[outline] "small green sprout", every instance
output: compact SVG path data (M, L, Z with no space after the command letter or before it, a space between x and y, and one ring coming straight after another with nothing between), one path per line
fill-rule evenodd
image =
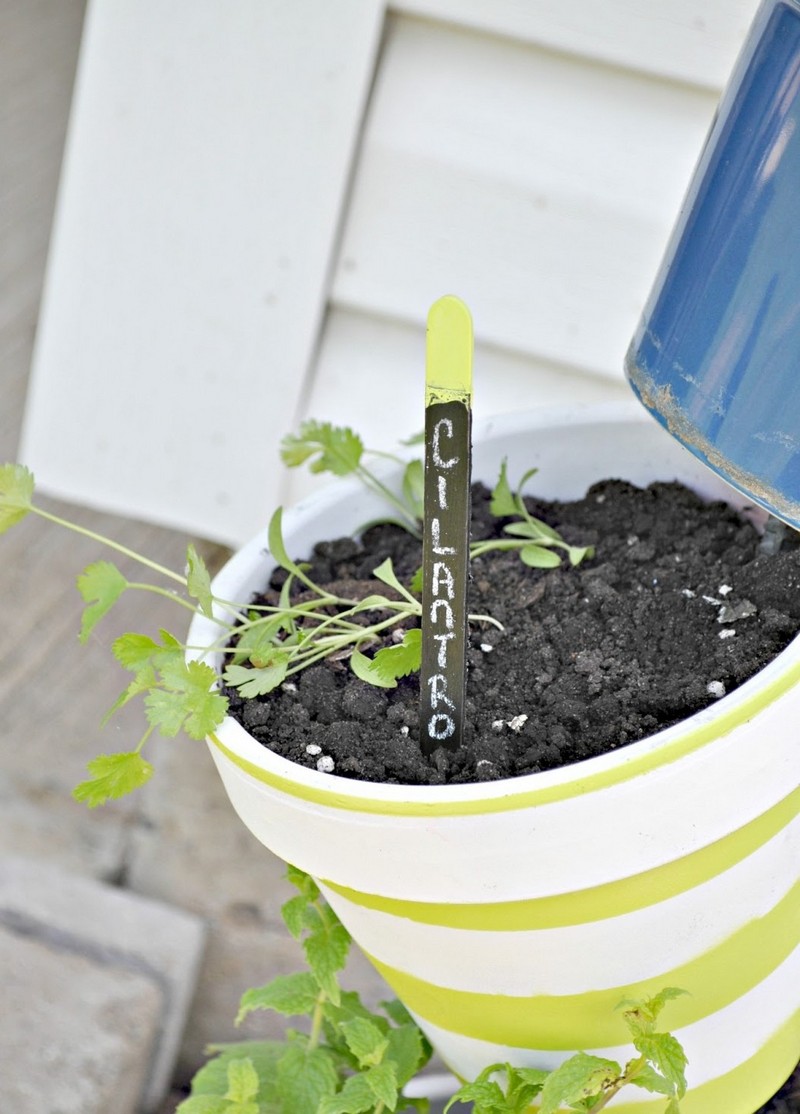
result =
M285 1041L245 1041L212 1047L216 1055L192 1080L191 1095L178 1107L177 1114L341 1114L384 1114L406 1110L428 1111L428 1100L408 1098L403 1092L409 1081L427 1064L433 1050L404 1007L396 1000L385 1002L374 1012L365 1006L356 992L344 990L338 981L351 945L349 934L323 899L313 879L291 866L287 876L299 893L284 904L282 914L290 934L302 944L309 969L278 977L264 987L248 990L241 1000L237 1024L256 1011L273 1011L287 1017L306 1018L305 1030L288 1029Z
M672 1034L655 1030L658 1016L668 1001L687 992L676 988L665 988L651 999L622 1001L619 1006L638 1055L627 1062L624 1067L615 1061L582 1052L573 1055L551 1072L499 1063L489 1066L472 1082L461 1087L445 1109L445 1114L458 1102L473 1102L474 1114L524 1114L534 1100L538 1102L540 1114L555 1114L564 1108L594 1114L603 1109L622 1088L631 1085L665 1097L668 1101L663 1114L680 1114L679 1101L686 1092L685 1070L687 1062L682 1046ZM497 1077L504 1077L504 1087Z

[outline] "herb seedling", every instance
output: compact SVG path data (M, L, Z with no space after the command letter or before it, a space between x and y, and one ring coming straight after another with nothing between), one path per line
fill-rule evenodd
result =
M402 1090L430 1059L431 1046L398 1000L381 1003L380 1012L367 1009L357 993L340 988L339 973L345 965L351 939L308 875L289 866L287 877L299 892L282 907L283 920L293 937L302 943L309 970L279 976L266 986L244 993L236 1024L255 1011L270 1010L287 1017L306 1017L306 1031L288 1029L285 1041L251 1041L215 1046L216 1055L193 1079L190 1096L178 1108L178 1114L378 1114L406 1110L428 1111L428 1100L408 1098Z
M535 1099L539 1104L539 1114L555 1114L564 1107L593 1114L603 1109L622 1088L631 1085L668 1098L664 1114L680 1114L679 1101L686 1092L685 1070L687 1061L683 1048L671 1033L656 1031L657 1019L667 1002L686 992L676 988L665 988L652 998L643 1000L625 1000L619 1007L638 1054L622 1066L618 1062L581 1052L572 1056L551 1072L528 1068L517 1068L509 1064L494 1064L484 1070L475 1081L462 1087L446 1107L445 1114L457 1102L474 1102L474 1114L524 1114ZM505 1088L498 1080L497 1076L505 1076Z
M342 989L338 978L347 958L351 937L321 896L315 881L301 871L289 866L287 876L299 893L283 905L282 917L292 936L303 944L308 970L278 977L267 985L244 993L236 1024L255 1011L269 1010L287 1017L306 1017L305 1031L287 1030L285 1041L241 1041L212 1047L213 1057L193 1078L190 1096L178 1107L177 1114L361 1114L408 1110L429 1111L428 1099L405 1096L404 1089L428 1062L432 1051L427 1039L399 1001L383 1002L377 1011L368 1010L356 993ZM585 1112L600 1112L623 1087L632 1085L668 1098L665 1114L680 1114L679 1101L686 1089L686 1057L677 1039L655 1027L665 1003L684 992L668 987L650 999L619 1004L638 1055L624 1065L579 1051L552 1072L494 1063L457 1091L445 1110L461 1103L473 1102L474 1114L525 1114L534 1100L540 1104L540 1114L553 1114L564 1107Z

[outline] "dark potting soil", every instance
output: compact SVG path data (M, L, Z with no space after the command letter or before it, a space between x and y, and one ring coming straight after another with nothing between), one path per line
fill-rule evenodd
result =
M418 745L418 677L402 678L395 689L376 688L356 678L345 661L329 661L296 675L277 692L247 701L228 689L231 713L264 745L293 761L312 768L330 768L343 777L414 785L470 782L512 777L566 765L627 745L683 719L734 690L783 649L800 629L800 544L791 530L776 554L768 554L753 524L721 502L706 504L679 483L656 483L645 489L611 479L594 485L582 499L568 503L527 500L531 513L559 530L570 544L595 546L595 555L574 568L565 561L557 569L530 569L512 552L490 553L471 562L470 612L491 614L505 629L477 623L470 629L465 740L460 749L423 758ZM346 597L384 591L369 575L388 556L404 583L421 563L420 543L396 525L370 527L359 541L347 538L319 543L310 558L312 579ZM488 489L474 486L472 538L500 537L504 521L490 515ZM285 574L278 569L262 602L272 602Z

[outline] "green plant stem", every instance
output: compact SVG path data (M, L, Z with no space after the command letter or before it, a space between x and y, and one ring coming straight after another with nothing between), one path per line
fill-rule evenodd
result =
M625 1086L631 1082L647 1065L646 1058L642 1056L626 1065L624 1072L595 1103L590 1108L589 1114L593 1114L605 1108L614 1096Z
M418 521L401 500L381 481L363 466L359 465L355 471L363 483L385 499L397 510L408 525L409 532L415 537L420 537L420 531Z
M181 584L184 588L188 585L186 578L174 572L113 540L86 528L46 511L31 503L30 511L55 524L89 538L105 547L110 548L128 557L158 573Z
M313 1050L318 1047L322 1030L322 1026L324 1018L324 1005L327 999L327 996L324 990L320 990L318 997L317 997L312 1018L311 1030L309 1038L309 1049Z
M179 596L174 592L158 586L140 582L128 582L127 588L151 593L161 596L170 600L189 610L193 614L197 613L197 606ZM233 627L218 620L214 620L229 630L233 630Z

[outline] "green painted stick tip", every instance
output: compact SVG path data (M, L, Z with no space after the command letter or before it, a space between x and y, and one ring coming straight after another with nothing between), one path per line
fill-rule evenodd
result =
M472 397L472 376L473 332L471 315L465 304L455 296L449 295L441 298L434 303L429 311L427 324L426 365L426 383L425 406L441 402L459 401L470 407Z

